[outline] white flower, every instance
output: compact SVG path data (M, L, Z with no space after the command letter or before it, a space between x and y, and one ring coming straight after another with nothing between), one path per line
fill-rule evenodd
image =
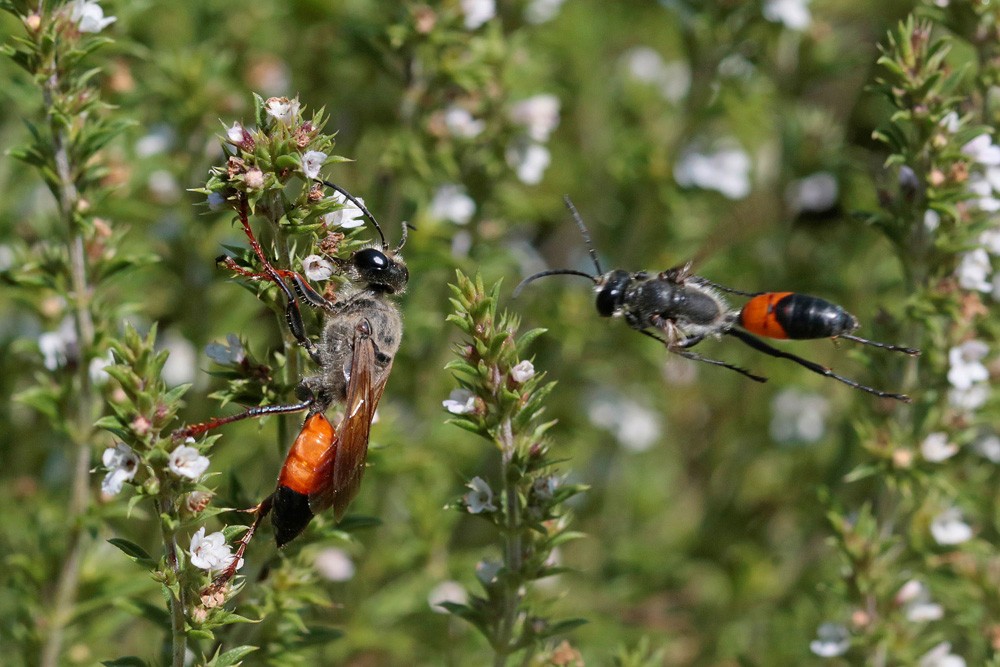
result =
M543 500L550 500L553 496L560 483L560 478L554 475L548 475L535 479L532 485L532 489L535 496Z
M175 143L176 137L176 133L174 129L168 125L160 123L156 125L145 135L136 141L135 146L136 155L140 157L150 157L163 153Z
M560 102L558 97L552 94L538 94L515 103L511 108L509 114L512 121L517 124L524 126L529 137L536 142L544 142L548 140L552 132L558 127L560 120Z
M733 142L727 141L724 146L713 152L703 153L688 149L675 164L673 172L675 180L684 187L695 187L717 191L730 199L742 199L749 194L751 188L750 177L750 159L746 152Z
M533 364L530 360L523 360L513 367L510 372L511 377L516 383L521 384L531 379L535 374L535 370Z
M903 607L904 614L907 620L916 623L938 620L943 617L944 610L941 605L933 602L929 590L923 583L914 579L906 582L897 593L895 603Z
M475 395L470 391L466 389L456 389L450 392L448 399L442 401L443 407L450 413L459 415L472 413L475 409Z
M979 244L989 253L993 255L1000 255L1000 228L996 227L982 231L978 239Z
M537 24L544 23L553 19L559 12L565 0L530 0L524 11L524 16L526 21L531 24Z
M592 423L611 432L622 447L630 452L642 452L647 450L660 439L662 432L660 417L657 413L644 406L623 397L610 395L600 395L589 402L588 409L589 418Z
M492 584L497 580L497 576L503 565L500 561L496 560L484 559L476 564L475 570L477 579L485 585Z
M992 292L992 284L989 279L992 269L988 253L983 248L977 248L962 255L959 265L956 269L959 285L964 289L986 292Z
M192 537L189 551L191 564L200 569L211 571L217 571L227 568L232 564L235 557L222 532L216 532L206 536L204 527L201 527ZM244 565L241 557L235 569L239 569Z
M980 362L989 352L989 348L986 343L976 340L969 340L956 347L951 348L949 352L949 369L947 377L951 385L957 389L962 390L969 389L973 384L987 380L989 376L988 369Z
M302 261L303 272L308 279L314 281L323 281L328 279L334 274L334 267L332 263L326 259L318 255L313 254L305 257Z
M802 31L809 27L812 18L809 14L809 0L768 0L764 4L764 18L773 23L781 23L790 30Z
M953 407L966 412L970 412L974 411L983 405L988 399L991 391L988 383L980 383L972 386L967 389L950 389L948 395L949 404Z
M756 68L754 64L740 53L731 53L721 60L717 68L718 74L723 77L740 80L748 80L754 75Z
M993 463L1000 463L1000 437L993 433L982 436L974 442L974 450L983 457Z
M850 638L848 630L844 625L830 622L826 622L820 625L817 631L817 639L812 641L809 646L812 653L820 657L827 658L840 656L846 653L850 646Z
M43 357L43 363L48 370L53 371L66 365L71 357L75 357L77 350L77 340L75 327L72 318L67 317L62 320L58 331L41 333L38 338L38 345Z
M329 226L338 226L345 229L357 228L364 225L364 215L361 209L339 192L335 192L331 197L333 200L342 205L342 208L322 216L322 221ZM357 199L363 206L365 202L363 199L359 197Z
M434 587L428 595L428 604L435 613L446 614L451 612L441 604L445 603L466 604L468 600L468 595L464 587L458 582L449 580L441 583Z
M178 476L194 480L199 478L206 470L210 463L208 458L200 454L199 450L186 444L181 444L170 453L168 460L168 466L171 472ZM194 443L194 438L188 438L184 443Z
M355 573L355 566L349 554L342 549L332 547L324 549L317 554L314 560L314 566L320 576L329 581L342 582L352 579Z
M974 138L962 147L961 151L975 162L987 166L995 166L1000 165L1000 147L993 143L991 135L983 133Z
M666 100L675 103L685 98L689 92L691 80L691 74L689 66L685 62L677 61L666 63L657 51L649 47L641 46L629 50L623 57L626 69L631 77L638 81L655 86Z
M839 195L839 185L834 175L829 172L821 171L790 183L786 189L785 196L786 203L796 213L824 212L833 208L837 202Z
M285 125L290 125L296 120L299 110L300 104L297 98L290 100L285 97L271 97L265 103L265 109L266 113Z
M998 189L994 181L995 177L990 175L994 172L1000 172L1000 169L993 167L989 167L985 173L972 173L969 178L966 184L967 191L976 196L970 199L979 210L986 212L997 212L1000 208L1000 200L995 195Z
M111 352L105 356L92 359L88 367L88 372L92 383L98 386L104 385L110 377L105 369L116 362Z
M476 205L474 201L466 192L463 186L455 184L447 184L438 188L430 202L428 212L431 217L438 220L446 220L459 225L465 225L470 221L476 210Z
M496 511L496 507L493 503L493 491L485 480L477 476L472 479L466 486L472 490L463 496L463 500L469 512L474 514L478 514L486 511L491 512Z
M464 15L464 25L467 30L475 30L491 19L495 17L496 13L496 4L495 0L460 0L461 9Z
M551 155L548 149L540 144L529 142L530 143L517 142L506 150L506 158L509 166L515 169L518 179L522 182L529 185L536 185L541 181L551 161Z
M933 209L929 209L924 213L923 221L925 229L929 232L934 232L940 225L941 218L939 213Z
M154 170L147 177L147 186L156 201L160 203L169 203L177 200L181 193L181 189L174 175L169 170Z
M958 446L948 440L948 435L943 432L935 432L927 435L920 445L921 453L925 460L935 463L944 461L953 456L958 452Z
M445 110L444 117L444 122L448 131L452 136L467 139L476 138L485 128L485 121L476 118L467 110L456 105L452 105Z
M944 128L950 133L955 133L960 128L961 120L957 112L953 111L950 111L939 121L939 125Z
M826 430L826 419L830 412L830 403L819 394L806 393L793 389L785 389L777 393L771 403L771 437L778 442L815 442L821 438Z
M302 164L303 172L307 179L312 180L317 178L320 170L329 155L320 151L308 151L302 157Z
M169 355L162 369L162 379L170 386L174 386L191 383L195 378L197 363L197 353L195 348L189 340L171 331L167 331L162 338L162 347L168 351Z
M951 653L951 646L949 642L942 642L936 646L919 659L918 667L966 667L966 661L961 657Z
M230 142L238 145L243 143L245 138L245 131L242 125L238 122L234 122L232 126L227 129L227 137Z
M70 20L76 23L79 31L85 33L98 33L106 27L117 20L115 16L105 17L103 10L98 3L98 0L75 0L70 7Z
M973 537L973 529L963 520L961 512L958 508L951 507L938 514L932 521L930 525L930 530L935 541L940 545L947 546L956 545L967 541Z
M102 493L109 495L116 495L121 491L124 482L132 480L138 470L139 458L132 449L123 443L117 443L114 448L106 448L102 455L102 463L108 471L103 480L101 487Z
M227 343L224 345L220 343L211 343L206 345L205 352L208 357L217 363L223 365L234 365L242 363L246 357L246 353L239 339L235 334L231 333L226 336Z

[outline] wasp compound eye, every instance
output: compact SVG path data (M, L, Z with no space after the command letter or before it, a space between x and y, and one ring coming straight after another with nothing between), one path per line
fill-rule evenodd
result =
M386 269L390 265L390 261L386 255L380 250L373 248L367 248L356 252L354 259L355 264L360 271L381 271Z
M623 304L626 289L631 279L630 274L625 271L617 270L611 272L597 294L596 305L599 314L603 317L611 317Z

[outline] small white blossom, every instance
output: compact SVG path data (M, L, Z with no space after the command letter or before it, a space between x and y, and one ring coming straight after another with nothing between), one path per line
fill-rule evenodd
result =
M322 216L323 223L329 226L340 227L346 229L356 228L364 225L364 215L361 209L339 192L335 192L330 198L342 205L342 208ZM359 197L357 199L363 206L365 202L363 199Z
M796 213L814 213L827 211L833 208L838 201L839 193L839 186L835 176L829 172L821 171L810 175L789 184L785 193L785 200L790 209Z
M929 232L934 232L940 225L941 218L939 213L932 209L928 209L925 213L923 219L925 229Z
M200 454L199 450L187 444L181 444L170 453L168 460L168 466L171 472L180 477L196 480L206 471L210 463L208 458ZM194 443L194 438L188 438L184 443Z
M897 593L895 600L896 604L902 606L905 617L910 621L916 623L927 622L942 619L944 612L943 606L933 602L929 590L923 583L914 579L906 582Z
M486 122L476 118L467 110L456 105L452 105L445 110L444 117L445 126L451 136L467 139L476 138L485 128Z
M787 389L778 393L771 402L772 416L769 433L776 442L792 442L796 441L810 443L818 441L824 435L826 423L830 410L829 402L820 394L806 393L793 389Z
M918 667L966 667L966 661L960 656L951 653L951 646L949 642L942 642L933 648L927 653L921 657L918 663Z
M591 422L597 426L611 432L619 443L625 450L638 453L646 451L659 440L662 434L661 420L657 413L644 406L623 397L611 395L600 395L588 403L588 414Z
M77 340L75 326L72 319L67 316L61 323L57 331L39 334L38 343L39 349L43 357L43 363L48 370L53 371L66 365L71 357L75 357L77 353Z
M314 281L321 281L328 280L333 274L335 269L332 263L326 259L318 255L313 254L306 257L302 260L302 264L303 272L308 279Z
M502 562L496 560L484 559L476 564L475 570L477 579L484 585L488 585L496 582L499 572L503 566Z
M133 480L138 469L139 459L133 450L123 443L117 443L114 448L106 448L102 455L102 463L108 471L103 480L101 487L102 493L109 495L116 495L121 491L124 482Z
M826 658L837 657L846 653L850 646L850 638L848 630L844 625L830 622L826 622L820 625L817 631L817 638L810 643L809 647L812 653L820 657Z
M993 143L992 138L989 134L984 133L976 137L964 145L961 150L963 153L977 163L986 166L995 166L1000 165L1000 147Z
M1000 463L1000 437L993 433L984 435L976 440L973 446L975 451L982 457L995 464Z
M459 225L465 225L470 221L476 210L476 205L474 201L466 192L463 186L455 184L447 184L438 188L429 204L428 212L431 217L438 220L446 220Z
M308 151L302 157L302 164L303 172L307 179L312 180L317 178L321 168L328 157L326 153L319 151Z
M746 152L732 142L727 140L726 145L713 152L703 153L688 149L674 166L673 175L678 184L685 187L695 187L717 191L730 199L741 199L747 196L751 191L750 174L750 159Z
M967 412L972 412L983 406L988 399L991 391L988 383L978 383L966 389L960 389L954 388L949 390L948 397L949 405L957 409Z
M561 480L556 475L547 475L535 479L532 485L533 492L539 499L546 500L550 500L559 486Z
M475 30L496 16L496 4L495 0L460 0L460 4L464 17L464 25L467 30Z
M477 514L484 512L491 512L496 511L496 507L493 503L493 492L488 483L478 476L472 479L466 486L471 490L463 496L463 501L470 513Z
M475 395L470 391L466 389L456 389L450 392L448 399L441 402L443 406L449 413L460 415L472 413L475 409Z
M560 102L558 97L552 94L538 94L515 103L511 108L509 114L512 121L519 125L524 126L529 137L536 142L546 142L554 130L558 127L560 120Z
M980 235L978 241L981 246L990 254L995 255L1000 255L1000 228L993 228L983 231Z
M136 155L140 157L150 157L161 154L170 148L176 142L176 132L170 125L160 123L156 125L145 135L136 141L135 146Z
M314 566L320 576L329 581L342 582L351 580L355 573L355 566L349 554L342 549L332 547L324 549L317 554L314 560Z
M640 46L629 50L624 54L623 59L626 69L631 77L636 80L656 87L664 99L676 103L685 98L689 92L691 80L691 73L690 68L686 63L681 61L665 62L659 53L650 47Z
M208 357L217 363L223 365L234 365L242 363L246 357L246 353L239 339L235 334L231 333L226 336L227 343L225 345L220 343L211 343L206 345L205 352Z
M242 125L238 122L234 122L232 126L227 129L227 138L231 143L239 145L243 143L245 138L245 131Z
M78 30L83 33L97 33L102 31L106 27L118 19L113 16L105 17L102 9L97 0L75 0L70 7L70 20L76 23Z
M450 613L442 604L445 603L466 604L468 600L468 594L464 587L458 582L449 580L441 583L434 587L428 595L428 604L435 613L445 614Z
M930 525L930 530L934 539L939 545L948 546L960 544L972 538L973 532L971 526L964 522L961 511L957 508L951 507L938 514L932 521Z
M265 109L266 113L285 125L291 125L297 118L300 106L298 98L290 100L285 97L271 97L265 103Z
M950 384L957 389L962 390L969 389L973 384L987 380L989 376L988 370L981 362L989 352L989 348L986 343L976 340L969 340L956 347L951 348L949 352L949 370L947 376Z
M197 364L197 352L194 346L190 341L176 333L169 331L162 337L162 347L168 351L169 355L163 367L162 378L169 386L175 386L190 383L195 379Z
M107 382L110 376L105 369L116 362L113 356L110 352L105 356L92 359L88 367L88 373L92 383L98 386L102 386Z
M766 20L775 23L781 23L787 28L794 31L802 31L809 27L811 17L808 6L810 0L766 0L763 10L763 14Z
M511 377L516 383L520 384L529 381L535 374L535 370L533 364L530 360L523 360L513 367L510 372Z
M977 248L963 254L956 270L959 284L963 289L987 292L992 292L992 284L989 279L992 269L988 253L983 248Z
M507 163L514 169L520 181L528 185L536 185L541 181L551 161L550 151L543 145L531 142L526 143L516 142L506 150Z
M1000 172L997 167L989 167L985 173L971 173L965 186L968 192L975 196L971 200L978 209L982 211L992 213L1000 210L1000 200L995 196L998 189L994 181L993 172Z
M200 569L211 571L217 571L227 568L232 564L235 557L222 532L215 532L206 536L204 527L201 527L192 537L189 551L191 564ZM243 565L243 559L239 559L236 569L240 569Z
M942 432L935 432L926 436L922 442L920 447L923 458L928 461L934 463L941 462L950 458L958 452L958 446L954 443L950 442L946 433Z
M957 112L953 111L949 111L939 122L939 125L945 129L950 133L954 133L961 127L961 120Z
M553 19L559 12L565 0L530 0L524 11L525 20L531 24L539 24L547 22Z
M722 59L719 63L717 68L718 74L722 77L739 80L749 80L754 74L756 70L755 64L739 53L731 53Z

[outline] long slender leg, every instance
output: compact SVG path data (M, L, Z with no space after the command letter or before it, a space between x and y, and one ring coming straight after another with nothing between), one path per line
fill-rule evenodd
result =
M836 338L840 338L879 348L903 353L912 356L918 356L922 353L917 349L874 341L849 334L841 334Z
M275 268L275 272L280 276L291 280L297 294L311 306L330 312L334 310L334 304L310 286L302 275L294 271ZM272 280L271 276L265 272L254 272L240 266L231 257L224 255L216 259L217 263L221 264L231 271L243 277L253 280Z
M272 494L256 506L242 511L256 515L252 523L239 541L237 549L230 565L221 573L213 581L202 593L211 594L221 591L236 573L248 545L262 521L271 511L273 500Z
M775 348L754 336L737 328L733 328L724 332L737 338L752 348L774 357L788 359L814 372L834 379L855 388L880 397L889 398L905 402L911 402L910 397L904 394L894 393L875 389L834 373L831 369L793 354Z
M644 330L640 330L641 333L650 337L664 344L669 351L691 360L703 362L709 364L723 367L736 372L757 382L766 382L767 378L753 374L747 370L724 361L714 359L703 356L685 349L678 345L670 345L667 340L651 332ZM697 343L704 337L695 339Z
M192 425L173 431L172 438L178 440L199 435L224 425L250 418L255 418L273 414L284 414L305 411L315 404L315 398L310 399L295 404L279 405L269 405L250 408L241 413L224 417L217 417L202 423Z

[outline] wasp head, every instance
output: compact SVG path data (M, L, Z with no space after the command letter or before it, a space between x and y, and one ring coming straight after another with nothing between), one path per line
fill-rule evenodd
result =
M602 317L611 317L623 307L627 288L632 281L632 274L623 270L613 270L599 277L595 283L597 295L595 304L598 312Z
M351 279L373 290L390 294L396 294L404 291L409 277L408 270L400 257L393 252L383 250L373 247L357 250L351 257L350 262Z

